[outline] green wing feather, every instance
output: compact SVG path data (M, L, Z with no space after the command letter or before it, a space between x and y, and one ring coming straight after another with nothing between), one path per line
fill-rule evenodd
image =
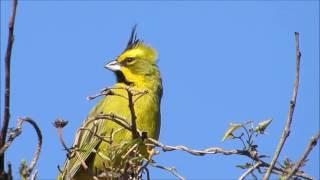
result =
M135 110L137 117L137 125L139 129L148 132L148 137L158 138L159 134L160 122L160 98L159 94L150 93L144 96L137 101L135 105ZM102 141L98 138L94 136L88 131L79 131L79 138L75 145L78 144L79 151L79 155L83 161L86 161L87 165L91 166L91 170L93 170L93 166L101 166L102 162L100 162L99 158L94 158L93 162L88 162L88 160L93 153L93 149L101 151L105 153L108 148L108 143ZM124 98L117 96L107 96L98 103L93 109L84 123L88 122L88 119L92 118L101 113L105 114L112 113L116 114L129 121L131 116L128 106L128 100ZM63 175L65 179L70 179L74 177L81 171L82 171L81 162L77 156L73 156L71 159L67 159L65 163L64 173L69 176ZM87 129L93 129L95 127L97 128L96 133L99 135L108 135L112 130L116 130L122 127L113 122L104 120L99 120L96 126L92 123L87 124ZM113 141L116 145L124 140L131 140L131 135L129 131L124 131L119 133L113 137ZM114 92L123 96L127 96L126 90L120 89L115 89ZM127 123L131 124L130 122Z
M96 148L99 143L100 142L98 138L97 138L87 131L80 131L78 135L80 139L76 142L74 142L74 146L79 146L77 147L81 150L77 152L79 152L79 156L85 161L87 160L92 152L92 149ZM67 159L64 166L64 172L69 176L67 177L63 177L69 179L73 177L81 167L81 162L77 156L73 155L72 159ZM103 99L96 105L87 118L84 123L92 117L93 117L99 114L97 113L102 110L105 106L104 105L107 100L108 97L106 97ZM101 130L103 126L102 121L98 121L97 127L99 128L99 131L101 131ZM95 124L91 123L85 128L92 129L93 129L94 125ZM97 133L102 133L98 131L97 131Z

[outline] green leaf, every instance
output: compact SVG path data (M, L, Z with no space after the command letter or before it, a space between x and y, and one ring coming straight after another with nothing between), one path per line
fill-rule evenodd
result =
M284 163L284 168L287 169L291 169L294 165L294 164L291 159L287 158L285 160L284 158L283 165Z
M19 169L19 173L22 180L27 180L29 174L28 173L28 168L26 160L21 160L20 166Z
M270 119L263 121L258 124L259 125L255 127L255 131L260 134L264 134L264 132L268 126L272 121L271 117Z
M233 134L234 131L242 127L244 125L242 124L236 124L230 123L230 126L224 135L222 139L222 143L223 142L228 138L230 138L234 137Z

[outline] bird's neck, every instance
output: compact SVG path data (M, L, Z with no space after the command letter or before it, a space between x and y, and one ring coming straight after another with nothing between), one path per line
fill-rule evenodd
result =
M153 93L158 94L161 98L162 92L162 82L159 71L155 66L150 73L151 74L145 74L130 76L125 77L121 72L116 73L116 75L118 83L120 83L128 86L132 86L140 90L147 90L151 93Z
M159 74L159 76L151 75L153 76L148 75L144 75L144 76L137 77L139 78L139 80L132 82L132 86L133 86L138 89L143 90L147 90L151 93L162 95L162 81Z

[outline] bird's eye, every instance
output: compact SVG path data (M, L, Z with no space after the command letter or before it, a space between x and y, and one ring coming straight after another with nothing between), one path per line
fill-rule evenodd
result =
M126 58L127 63L130 63L134 61L135 59L130 57L128 58Z

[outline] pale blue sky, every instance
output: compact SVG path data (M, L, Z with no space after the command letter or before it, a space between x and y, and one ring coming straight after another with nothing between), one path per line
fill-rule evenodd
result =
M75 131L97 101L87 101L85 97L96 93L102 88L113 84L115 80L114 75L103 67L106 62L116 57L125 47L132 25L138 23L138 36L159 51L159 63L164 85L164 94L162 104L162 123L160 141L169 145L184 145L197 149L217 146L229 149L242 148L240 143L231 141L221 142L222 137L230 122L239 122L247 120L261 121L271 117L273 121L265 136L258 137L259 149L262 153L273 155L286 120L289 100L291 96L294 77L295 57L294 32L299 30L302 56L301 65L301 81L291 133L279 160L289 157L296 160L300 157L310 139L319 129L319 1L266 1L262 2L254 1L212 1L155 2L139 1L134 2L124 1L119 2L89 1L46 1L20 1L17 11L15 37L12 60L12 116L10 127L15 126L17 117L28 116L34 118L42 129L44 138L42 153L37 166L40 179L53 178L57 175L57 165L63 165L65 153L58 141L56 130L51 123L60 116L70 122L64 129L65 139L71 146ZM251 160L244 157L216 155L201 157L195 157L182 152L162 152L156 159L159 164L176 167L179 173L187 178L236 179L244 172L234 166ZM17 178L19 161L24 158L29 162L33 154L35 143L35 133L26 125L23 133L7 152L6 160L13 163L14 174ZM3 60L7 37L7 28L10 5L9 1L1 1L1 69L3 78ZM308 164L304 169L308 174L319 178L319 146L310 154ZM151 168L151 178L174 178L170 173Z

